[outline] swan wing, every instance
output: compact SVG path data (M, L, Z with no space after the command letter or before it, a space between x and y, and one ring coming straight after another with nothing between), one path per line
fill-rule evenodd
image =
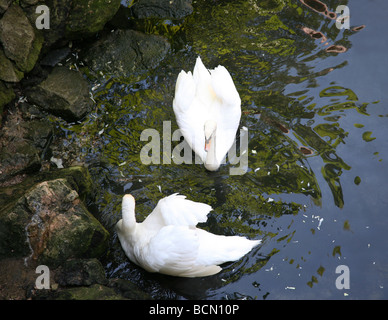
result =
M225 67L220 65L211 71L210 69L211 77L211 86L217 97L217 98L221 100L223 105L226 105L234 108L241 109L241 100L233 81L232 77Z
M220 271L220 267L213 265L200 265L196 264L199 246L199 239L195 228L193 229L187 226L175 226L171 225L162 228L151 240L146 248L142 251L142 255L140 258L141 264L146 270L175 276L190 277L205 276L214 274Z
M212 77L210 72L204 65L200 57L198 56L194 67L193 74L193 78L195 82L196 86L196 96L208 109L212 104L216 96L216 94L213 89L212 84Z
M241 100L231 76L225 67L219 66L212 70L208 70L204 65L198 56L192 73L183 71L178 75L173 103L173 107L179 128L186 141L194 152L205 162L207 154L204 148L205 143L204 130L204 125L207 120L213 120L217 122L217 137L216 158L220 163L223 159L235 140L235 136L240 122L241 114Z
M174 112L179 114L187 111L190 107L194 99L196 92L196 84L190 71L187 73L182 70L179 74L176 83L174 100L173 101L173 106Z
M152 225L158 224L160 227L172 225L177 226L186 226L195 227L200 222L206 222L208 213L212 210L211 206L203 203L187 200L185 196L175 193L160 200L152 212L145 220L143 223L145 228Z
M176 117L177 123L185 140L194 151L201 159L204 162L206 158L206 153L204 149L205 140L204 137L204 123L209 117L211 110L211 106L216 96L211 84L211 77L210 73L203 64L199 56L194 67L193 74L190 72L181 71L177 79L175 90L175 96L173 102L173 109Z

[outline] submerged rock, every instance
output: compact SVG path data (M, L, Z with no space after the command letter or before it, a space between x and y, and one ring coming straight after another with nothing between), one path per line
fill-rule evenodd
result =
M192 1L190 0L139 0L130 8L133 10L135 17L142 19L151 17L162 18L171 18L180 19L185 17L193 12Z
M147 35L138 31L128 30L117 30L102 38L91 46L84 56L84 60L89 67L95 71L120 77L128 77L135 74L140 74L150 69L156 68L160 62L164 59L170 47L170 45L166 39L160 36L154 35Z
M114 289L118 293L124 297L124 298L134 300L148 300L152 299L150 295L142 290L135 284L130 281L123 279L113 278L115 279L109 279L109 281L108 286Z
M61 117L67 121L74 121L82 119L91 109L93 105L93 103L89 96L89 90L87 82L78 71L73 71L63 67L55 67L49 76L43 82L36 86L25 91L30 102L34 103L44 110L57 116Z
M15 202L9 204L0 211L0 258L7 257L24 257L35 260L50 267L56 267L70 258L89 258L101 256L105 252L109 234L93 215L87 210L76 191L70 187L64 178L39 183L32 188Z

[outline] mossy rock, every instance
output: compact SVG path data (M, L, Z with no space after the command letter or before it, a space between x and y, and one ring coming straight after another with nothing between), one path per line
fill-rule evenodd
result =
M14 203L6 206L5 210L0 211L0 258L7 257L24 257L55 268L70 258L90 258L103 256L107 248L109 234L94 216L88 211L77 193L65 179L56 179L36 184Z
M80 0L78 1L73 1L71 11L66 23L66 29L65 33L67 38L74 39L89 36L101 30L108 21L115 15L119 8L121 1L119 0Z
M126 298L116 293L114 289L99 284L95 284L88 287L84 286L82 287L68 288L58 293L56 300L121 300Z
M0 83L0 119L3 112L3 107L10 102L15 98L15 94L13 89L9 87L4 83L1 80Z
M35 87L29 88L26 92L29 101L35 104L40 108L48 112L60 117L70 122L82 119L93 107L93 103L89 96L89 88L87 82L79 72L70 70L64 67L55 67L45 80Z
M17 68L22 72L28 72L32 70L38 58L44 40L42 35L40 35L30 23L25 13L18 5L14 3L8 9L0 20L0 41L3 47L4 52L7 57L8 58L15 62Z

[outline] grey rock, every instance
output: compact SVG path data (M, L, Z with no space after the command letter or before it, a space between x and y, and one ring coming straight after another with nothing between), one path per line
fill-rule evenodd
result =
M17 69L14 65L5 55L1 49L0 52L0 80L2 80L8 82L18 82L23 78L24 74Z
M51 123L44 119L37 119L25 121L22 116L21 111L15 111L9 115L0 132L0 181L1 185L12 183L13 177L21 174L35 172L39 170L41 166L40 158L53 133L53 129Z
M61 286L89 286L93 284L101 284L106 285L108 281L105 276L105 271L102 265L98 260L94 258L95 259L77 259L67 260L57 271L55 277L55 281Z
M0 21L0 42L3 47L5 55L14 62L19 69L24 72L28 72L32 70L39 56L43 41L43 37L36 34L28 19L22 9L16 4L12 4L4 14Z
M65 178L41 182L37 184L16 201L1 209L0 214L0 258L24 256L27 262L31 259L54 268L62 264L67 260L73 258L92 258L101 256L106 251L109 234L101 224L86 209L75 190L71 189Z
M91 109L93 105L93 103L89 96L89 90L87 81L82 76L79 72L70 70L64 67L55 67L52 72L43 82L36 86L27 90L26 93L29 101L35 104L44 110L57 116L61 117L67 121L74 121L82 119Z
M0 14L4 13L8 8L12 1L13 0L0 0Z

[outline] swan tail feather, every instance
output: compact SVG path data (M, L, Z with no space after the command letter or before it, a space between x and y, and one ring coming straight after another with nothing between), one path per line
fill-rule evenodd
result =
M208 276L219 272L221 267L214 265L200 265L196 264L199 246L199 241L196 229L191 229L186 226L168 226L161 229L157 235L151 240L147 250L144 251L142 261L144 261L143 267L147 270L175 276L188 277Z
M253 249L253 248L261 243L261 240L250 240L244 237L238 236L228 236L216 235L203 230L199 230L200 245L200 249L199 256L201 260L196 262L200 264L204 261L210 262L217 265L230 261L235 261L241 258Z

